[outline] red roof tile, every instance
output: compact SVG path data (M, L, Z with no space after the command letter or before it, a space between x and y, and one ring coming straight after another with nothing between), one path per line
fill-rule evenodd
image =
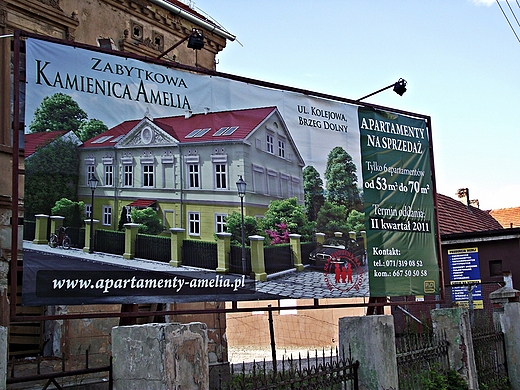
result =
M520 207L516 207L512 208L508 208L496 209L490 211L490 215L494 218L505 228L509 228L520 227Z
M482 210L472 206L467 206L460 201L441 194L437 194L439 228L441 235L460 233L468 233L482 231L498 230L503 229L502 225L487 211Z
M155 202L156 204L156 200L138 199L129 204L126 206L135 207L144 207L142 208L151 207Z
M52 132L43 132L29 133L24 135L24 155L26 158L33 154L38 148L47 144L66 133L66 131L54 131Z
M164 131L176 139L181 143L196 142L218 142L244 139L266 119L277 108L273 107L267 107L263 108L257 108L210 113L206 114L195 114L188 118L183 115L172 117L154 118L152 122ZM85 142L83 147L102 147L113 146L115 141L119 136L127 134L131 130L141 121L139 120L130 120L122 123L95 137ZM235 129L229 129L229 133L221 134L218 131L224 128L237 128ZM193 136L194 130L201 130L201 132Z

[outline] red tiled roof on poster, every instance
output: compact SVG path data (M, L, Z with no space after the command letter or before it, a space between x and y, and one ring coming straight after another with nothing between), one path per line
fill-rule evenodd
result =
M66 131L54 131L52 132L41 132L29 133L24 135L24 155L26 158L34 153L38 148L47 144L53 141L57 138L66 134Z
M490 210L490 215L494 218L505 228L509 228L520 227L520 207L516 207L512 208L508 208L496 209Z
M144 207L142 208L150 207L156 203L158 201L154 200L142 199L137 199L126 206L133 207Z
M200 142L217 142L243 140L267 118L277 107L263 107L261 108L254 108L196 114L186 117L183 115L170 117L156 118L152 120L154 124L173 137L181 143ZM125 135L133 129L141 120L130 120L121 123L105 132L85 142L82 147L109 147L119 140L121 136Z
M460 201L441 194L437 194L439 229L441 235L461 233L467 233L483 231L499 230L503 229L499 222L488 212L472 206L467 206Z

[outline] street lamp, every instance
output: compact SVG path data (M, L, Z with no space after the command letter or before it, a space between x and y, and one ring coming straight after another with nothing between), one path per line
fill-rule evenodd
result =
M91 174L88 180L88 184L91 190L91 202L90 223L90 239L89 252L90 254L94 253L93 247L94 241L94 231L93 227L94 223L93 215L94 209L94 193L96 189L98 184L98 180L95 176L94 174Z
M243 200L245 195L247 183L243 179L241 175L240 175L239 179L236 183L237 187L238 195L241 201L241 227L242 255L242 271L243 275L246 275L246 268L245 247L245 243L244 220L244 213Z
M367 98L374 95L393 87L393 91L399 95L400 96L401 96L406 92L406 88L407 82L402 78L400 78L397 82L381 89L356 100L358 102Z

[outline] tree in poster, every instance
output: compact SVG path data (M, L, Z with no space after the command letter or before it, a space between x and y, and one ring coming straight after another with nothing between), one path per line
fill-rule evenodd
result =
M77 201L77 188L79 173L78 175L80 163L77 144L69 140L65 140L61 138L56 140L51 143L40 148L28 159L25 160L25 208L26 218L32 220L35 214L45 214L50 215L52 207L54 207L57 201L63 198L73 201Z
M225 218L226 228L226 232L231 234L231 245L241 245L241 240L242 217L241 213L235 211L230 214ZM261 232L258 223L257 219L252 216L244 215L244 236L246 245L251 245L248 236L257 235Z
M88 121L83 121L80 125L78 130L79 134L78 136L81 141L84 142L108 130L108 127L101 121L97 119L91 119Z
M133 209L131 212L131 218L133 222L139 224L138 231L143 234L157 235L164 231L165 228L157 214L155 210L150 207L143 209Z
M337 205L343 205L349 210L361 208L362 204L357 184L356 166L351 156L343 148L338 146L329 153L325 173L327 196L327 201Z
M63 198L56 202L55 206L51 209L52 215L57 215L65 217L63 221L63 226L71 227L81 227L85 218L85 206L84 202L80 201L75 202L69 199Z
M269 231L273 232L276 231L283 235L285 230L292 234L300 234L303 242L311 239L314 228L314 223L308 221L303 205L299 204L298 203L297 197L287 199L271 201L267 210L260 222L263 231L267 233ZM284 227L284 229L279 228L282 223Z
M304 195L307 217L309 221L316 221L319 212L325 201L323 186L323 182L318 171L312 166L306 166L303 171Z
M87 119L87 115L70 96L62 93L57 93L50 96L46 96L42 101L39 107L37 107L34 113L34 120L29 126L30 132L70 131L74 131L78 136L80 125Z

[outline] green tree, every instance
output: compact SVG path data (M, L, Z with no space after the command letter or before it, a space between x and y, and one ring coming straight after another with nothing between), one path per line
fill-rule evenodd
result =
M226 217L225 221L226 225L226 232L231 233L231 243L234 245L241 245L242 240L241 237L242 217L241 213L234 211ZM244 215L244 236L246 245L250 246L250 241L248 237L252 235L258 235L260 231L259 225L257 219L251 216Z
M78 130L79 134L78 136L81 141L84 142L108 130L108 128L101 120L95 119L90 119L89 121L85 121L81 122Z
M151 208L152 207L148 207L144 209L133 209L131 212L131 218L133 223L140 224L138 229L139 233L157 235L164 231L165 228L158 216L156 211Z
M62 198L56 202L54 207L51 208L52 215L57 215L65 217L63 221L63 226L81 227L83 223L85 216L84 212L85 208L85 204L81 201L77 202L64 198Z
M312 166L306 166L303 171L304 193L305 204L307 217L309 221L315 221L319 211L325 202L323 186L323 181L320 177L319 172Z
M302 237L302 241L306 241L311 240L314 229L314 224L308 221L303 204L299 205L296 197L286 199L271 201L267 210L260 222L261 227L264 232L267 230L271 230L275 231L279 229L278 225L284 223L291 234L300 234Z
M329 154L325 174L327 193L327 201L338 205L342 205L346 206L348 210L361 208L361 200L357 184L356 167L350 155L341 147L335 147Z
M87 115L70 96L62 93L57 93L51 96L46 96L42 101L39 107L35 109L33 122L28 126L32 132L67 131L74 131L78 136L80 124L87 119Z
M356 210L352 210L348 215L347 220L348 231L354 231L359 233L361 231L366 230L365 221L365 213L360 212Z
M33 219L35 214L43 213L49 215L58 200L65 198L75 202L77 198L78 173L80 164L78 151L78 147L70 140L57 139L44 147L39 148L31 157L25 160L25 197L24 201L26 218L30 220Z
M332 236L336 231L347 232L350 230L347 220L348 212L348 208L344 205L339 205L329 202L325 202L324 206L321 209L318 214L317 221L317 230L327 235Z

